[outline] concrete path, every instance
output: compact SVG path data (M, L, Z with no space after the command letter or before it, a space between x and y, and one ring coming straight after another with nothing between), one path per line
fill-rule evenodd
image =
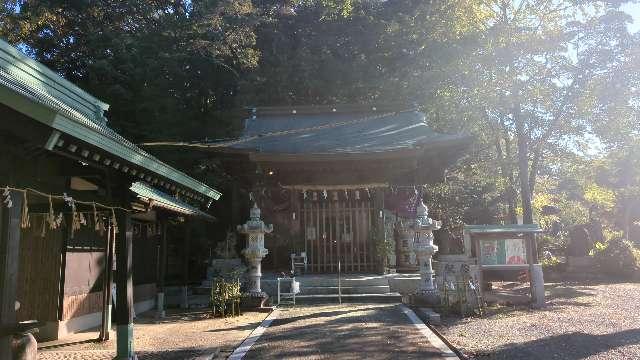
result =
M281 309L275 315L264 332L257 339L242 358L247 359L365 359L370 360L387 359L458 359L453 353L443 353L443 346L428 328L416 326L405 312L412 314L407 308L399 304L343 304L344 305L299 306ZM236 354L236 358L240 358L243 354Z

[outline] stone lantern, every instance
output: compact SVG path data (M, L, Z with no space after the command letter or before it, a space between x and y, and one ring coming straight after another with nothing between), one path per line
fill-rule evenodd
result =
M265 225L260 218L261 211L255 202L253 207L250 211L250 219L244 224L237 227L238 232L247 236L247 247L241 251L249 265L248 275L249 279L249 289L245 296L261 302L255 306L263 306L265 300L269 297L261 289L260 281L262 276L261 269L261 260L268 254L268 250L264 246L264 234L273 232L273 225Z
M414 250L419 261L420 269L420 283L417 289L417 296L429 303L437 303L439 298L437 290L435 286L434 277L435 273L432 264L432 257L434 253L438 251L438 247L434 243L434 239L433 230L438 230L441 226L441 222L432 219L428 217L428 209L422 201L416 212L416 219L413 225L413 230L415 231Z

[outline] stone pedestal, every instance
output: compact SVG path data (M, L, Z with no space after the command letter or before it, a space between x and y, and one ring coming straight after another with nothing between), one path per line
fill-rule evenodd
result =
M435 285L434 277L435 273L433 269L432 260L432 256L439 249L434 243L433 230L437 230L441 228L441 223L428 217L428 210L425 204L421 203L418 207L415 221L413 227L415 233L414 250L416 254L420 268L420 284L417 290L416 298L419 302L429 304L440 304L439 293Z
M414 251L414 241L415 233L413 226L415 219L410 219L398 217L398 218L395 224L396 249L395 247L396 260L395 262L397 271L405 273L410 272L417 272L419 268L416 261L416 255Z
M243 301L247 306L255 304L259 307L263 306L268 298L267 294L261 290L260 282L262 274L261 271L261 260L268 254L268 250L264 246L264 234L273 232L273 225L265 225L260 218L260 210L255 203L253 207L250 211L250 219L244 224L238 227L238 232L247 236L247 247L241 252L246 259L249 265L248 276L248 289L247 293L243 294Z
M244 293L242 296L240 305L242 309L247 310L257 311L264 310L270 310L273 308L268 307L269 296L264 291L259 293Z

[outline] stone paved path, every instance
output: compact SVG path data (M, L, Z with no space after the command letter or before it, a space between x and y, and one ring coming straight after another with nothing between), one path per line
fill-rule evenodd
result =
M211 318L205 313L196 311L184 313L179 311L171 311L166 318L160 321L156 321L154 313L141 314L135 321L134 328L134 347L136 354L140 360L187 360L196 358L205 354L230 351L239 345L259 324L266 317L267 313L245 313L240 317L218 318ZM115 356L116 340L116 335L112 332L111 340L103 343L89 342L39 351L38 360L111 360ZM71 342L84 340L97 337L97 332L67 337L65 341Z
M301 306L281 309L277 317L257 341L243 359L365 359L369 360L386 359L445 359L440 350L434 347L420 331L411 323L399 304L351 304L345 305Z
M63 350L59 351L43 351L39 353L38 360L110 360L114 359L116 352L112 350ZM136 356L141 360L177 360L194 359L203 354L208 354L207 352L203 351L187 349L188 350L177 350L141 351L136 352Z

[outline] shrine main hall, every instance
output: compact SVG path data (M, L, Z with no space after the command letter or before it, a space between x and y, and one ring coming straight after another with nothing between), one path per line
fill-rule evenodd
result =
M471 139L464 135L439 133L429 127L424 114L415 108L404 106L312 106L251 108L240 137L228 140L169 144L173 149L177 146L204 158L216 159L233 178L234 189L230 192L233 203L241 202L237 186L246 190L262 210L265 222L274 224L274 232L264 243L271 253L263 262L264 270L288 270L291 253L306 253L309 272L322 273L337 272L339 261L343 271L357 273L379 271L384 263L399 269L416 270L415 260L398 236L396 227L405 219L415 219L415 209L422 199L424 186L442 181L446 168L455 163L469 146ZM381 244L394 241L395 254L385 262Z

